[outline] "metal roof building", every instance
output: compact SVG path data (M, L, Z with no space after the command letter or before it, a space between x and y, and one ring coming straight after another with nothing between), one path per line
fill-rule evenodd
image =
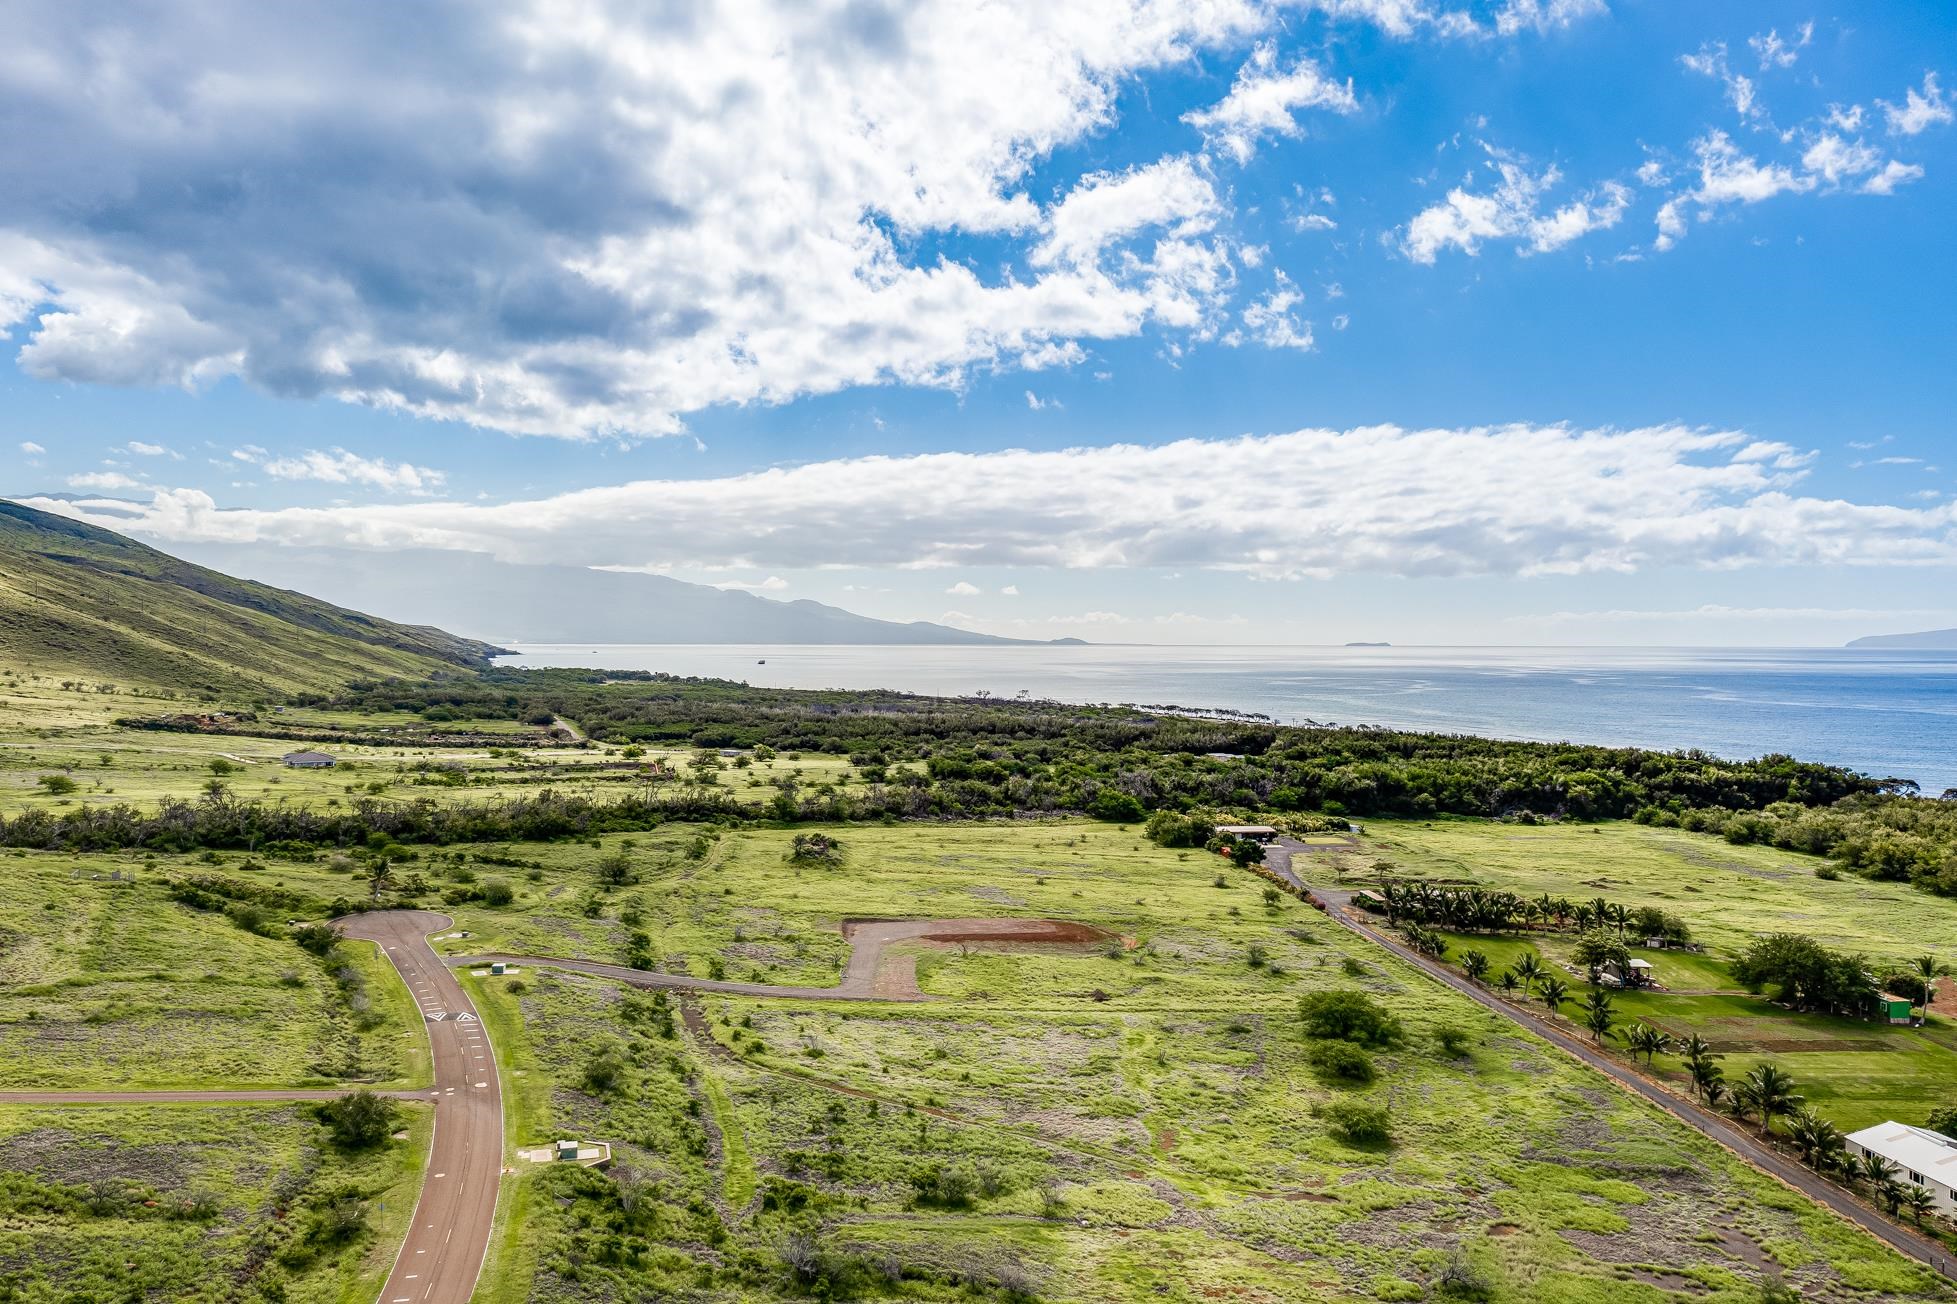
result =
M1847 1138L1849 1153L1857 1155L1876 1155L1895 1166L1897 1181L1923 1186L1936 1198L1936 1209L1946 1217L1957 1215L1957 1140L1930 1130L1890 1121L1855 1132Z

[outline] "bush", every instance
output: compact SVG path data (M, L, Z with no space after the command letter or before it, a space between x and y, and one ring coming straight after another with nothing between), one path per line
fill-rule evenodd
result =
M1158 845L1167 848L1181 848L1198 846L1208 839L1210 831L1208 822L1166 810L1159 810L1150 815L1144 827L1145 835Z
M304 950L316 956L323 957L330 953L339 940L339 933L328 924L302 924L290 931L291 939Z
M1306 1034L1314 1038L1352 1042L1359 1045L1379 1047L1396 1044L1403 1038L1403 1029L1398 1019L1365 993L1350 988L1308 993L1299 1004Z
M1353 1145L1374 1146L1385 1144L1391 1140L1390 1117L1386 1109L1353 1101L1340 1101L1327 1106L1321 1111L1330 1132L1339 1139Z
M914 1171L910 1178L917 1204L946 1208L964 1208L971 1204L976 1183L971 1173L961 1167L933 1163Z
M1463 1251L1457 1249L1443 1268L1436 1282L1437 1293L1443 1298L1453 1300L1484 1301L1494 1297L1494 1284L1469 1260Z
M1095 818L1110 822L1126 824L1140 822L1146 813L1139 800L1130 794L1109 788L1103 788L1089 805L1087 812Z
M1313 1066L1327 1079L1349 1085L1369 1085L1377 1075L1370 1056L1359 1046L1347 1041L1327 1040L1315 1044L1307 1055Z
M39 777L38 782L43 789L51 795L68 795L74 793L78 786L75 780L63 774L47 774Z
M513 886L506 879L492 878L482 883L479 893L481 900L487 905L493 907L509 906L513 901L515 894Z
M395 1107L391 1101L364 1089L318 1105L315 1110L316 1117L327 1129L334 1144L342 1149L353 1150L368 1149L385 1143L396 1129Z

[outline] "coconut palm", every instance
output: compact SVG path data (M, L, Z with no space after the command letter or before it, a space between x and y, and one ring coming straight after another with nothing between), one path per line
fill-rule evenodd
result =
M1495 981L1497 986L1507 995L1512 996L1521 984L1515 972L1505 968Z
M1884 1184L1894 1184L1896 1169L1890 1162L1878 1155L1866 1152L1854 1167L1853 1178L1868 1182L1873 1192L1879 1193Z
M1656 1054L1668 1052L1672 1047L1672 1038L1667 1034L1639 1020L1625 1030L1624 1042L1634 1055L1643 1054L1649 1067L1653 1064Z
M1935 1198L1929 1190L1922 1185L1911 1184L1903 1194L1903 1201L1908 1207L1914 1221L1921 1227L1925 1213L1931 1212L1935 1205Z
M1514 972L1522 981L1525 991L1533 993L1538 982L1544 978L1546 972L1538 956L1533 952L1528 952L1514 965Z
M1834 1156L1842 1147L1842 1139L1835 1125L1804 1106L1789 1112L1788 1135L1804 1161L1825 1172L1833 1166Z
M1461 962L1464 971L1471 980L1480 983L1486 978L1490 965L1487 955L1477 949L1470 949L1463 952Z
M1586 997L1581 1018L1582 1023L1591 1033L1594 1041L1600 1045L1603 1039L1613 1036L1612 1027L1615 1020L1615 1013L1610 995L1601 989L1593 987Z
M1803 1103L1804 1097L1795 1091L1792 1077L1771 1062L1754 1065L1735 1094L1736 1102L1743 1100L1749 1111L1760 1115L1762 1136L1768 1135L1774 1117L1788 1114Z
M1562 1003L1568 995L1568 986L1561 980L1553 976L1549 976L1542 979L1538 988L1538 997L1547 1008L1552 1016L1559 1012Z
M1911 962L1914 973L1921 980L1923 987L1923 995L1920 1003L1926 1019L1930 1003L1935 999L1935 980L1942 976L1948 976L1949 970L1932 956L1924 955L1916 958Z

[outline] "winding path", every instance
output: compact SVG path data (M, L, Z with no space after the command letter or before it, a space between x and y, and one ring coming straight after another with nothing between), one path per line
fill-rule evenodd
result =
M1447 967L1416 952L1355 915L1349 891L1308 887L1293 869L1291 855L1303 846L1282 838L1267 852L1265 864L1294 886L1322 902L1333 920L1487 1009L1504 1016L1684 1122L1764 1172L1851 1221L1900 1252L1953 1279L1957 1279L1957 1258L1927 1237L1891 1221L1715 1113L1664 1088L1637 1071L1609 1057L1551 1023L1493 994Z

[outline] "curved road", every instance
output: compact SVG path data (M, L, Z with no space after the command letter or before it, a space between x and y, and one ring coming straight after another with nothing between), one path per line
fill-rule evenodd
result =
M497 1067L489 1040L474 1007L427 941L429 933L452 926L448 917L425 911L382 911L336 920L344 936L376 942L400 973L424 1016L432 1051L433 1087L416 1095L434 1101L434 1133L422 1188L409 1231L379 1298L380 1304L466 1304L475 1289L493 1226L504 1152L503 1116Z
M1447 967L1417 953L1357 917L1350 906L1351 892L1309 888L1292 869L1291 852L1303 848L1282 838L1267 852L1266 864L1293 885L1324 903L1330 916L1349 929L1486 1008L1504 1016L1684 1122L1768 1174L1863 1228L1895 1249L1946 1276L1957 1280L1957 1259L1928 1238L1886 1219L1831 1183L1786 1158L1723 1117L1673 1093L1552 1024L1500 998Z

